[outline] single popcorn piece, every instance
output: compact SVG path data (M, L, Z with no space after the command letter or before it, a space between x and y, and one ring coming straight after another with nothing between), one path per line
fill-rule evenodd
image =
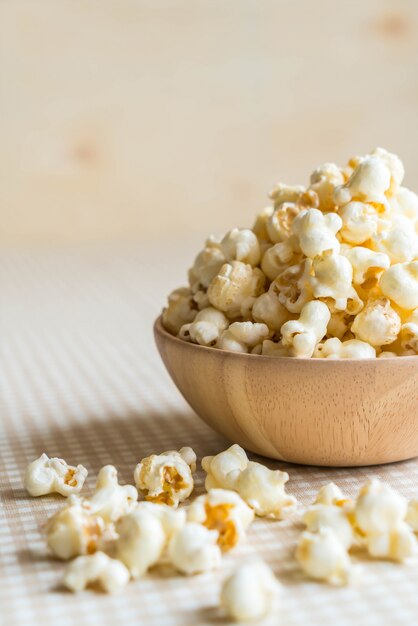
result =
M326 304L320 301L311 301L304 305L300 315L299 320L291 320L285 323L281 328L282 340L283 345L288 348L291 356L302 358L308 358L312 356L316 346L325 335L327 331L327 325L330 319L330 312Z
M215 238L211 237L206 240L204 249L196 256L193 266L189 269L188 274L189 283L193 293L195 293L202 289L206 290L213 279L218 273L220 269L225 262L225 258L219 243Z
M308 509L304 515L302 520L308 531L312 533L317 532L324 528L332 530L342 544L347 550L353 545L355 537L353 529L348 516L348 510L342 505L337 505L315 504Z
M401 562L414 555L418 552L418 546L416 538L412 529L405 523L402 522L394 528L388 531L380 533L371 533L367 538L367 548L370 555L375 558L387 559Z
M49 458L44 452L40 457L29 464L26 470L24 482L25 487L29 494L36 497L53 493L58 493L64 496L80 493L88 473L87 469L83 465L72 466L68 465L65 460L58 458Z
M308 302L313 299L310 283L312 272L312 261L306 258L304 261L296 265L291 266L282 272L270 285L269 291L278 297L280 303L291 313L300 313L304 305Z
M145 458L136 466L134 474L135 482L139 490L145 493L145 500L161 503L164 503L171 506L177 507L179 503L187 499L192 492L194 485L191 466L195 468L196 456L191 448L183 448L178 451L167 451L155 456L155 454Z
M278 275L286 269L290 265L294 265L302 261L302 257L301 253L295 251L296 238L291 237L281 242L275 244L266 250L261 261L261 268L268 279L272 281L276 279Z
M261 270L257 268L253 268L249 265L238 261L231 261L233 262L224 264L209 286L208 291L209 300L212 306L225 313L230 317L237 317L243 314L245 310L250 309L255 300L263 291L265 281L265 277Z
M390 202L392 209L395 214L404 216L415 223L418 221L418 195L405 187L400 187L390 200Z
M337 205L344 205L352 200L356 200L366 202L373 202L379 204L386 204L387 200L385 193L389 191L391 184L391 171L382 159L375 156L367 156L361 161L345 184L335 188L334 199Z
M335 306L329 306L331 315L327 328L327 336L330 338L337 338L341 340L351 332L351 326L354 320L354 316L350 314L345 311L341 311L335 310ZM317 348L320 347L321 344L318 344Z
M114 593L119 591L126 586L129 581L129 572L125 565L118 560L111 558L103 552L98 552L93 555L87 556L81 556L77 558L69 564L65 572L63 583L68 589L74 592L79 592L85 589L89 584L98 583L105 593Z
M320 488L317 494L314 504L331 505L337 506L352 505L352 500L346 497L341 490L335 483L331 482L324 485Z
M239 541L245 537L245 531L253 520L254 514L252 510L236 492L223 489L211 489L208 493L198 497L193 501L188 510L187 515L188 521L200 523L210 530L215 530L219 533L218 544L223 552L229 551L236 546Z
M221 604L229 618L239 622L259 620L267 616L274 608L282 591L282 587L269 567L263 561L246 563L238 567L223 583L221 594Z
M336 337L328 339L323 343L318 344L313 355L315 358L336 359L367 359L376 357L376 351L374 347L367 342L355 339L352 340L342 341Z
M120 485L118 481L118 474L116 468L111 465L105 465L99 472L96 483L95 492L86 502L93 513L103 518L106 523L115 522L134 508L138 498L138 493L136 488L132 485Z
M168 298L168 305L163 311L162 318L162 322L165 328L172 334L177 335L180 329L184 324L192 322L197 313L197 306L193 299L193 294L189 288L180 288L173 291Z
M187 522L172 538L169 544L168 553L169 558L174 567L180 572L186 575L193 575L215 569L220 565L222 556L218 541L219 536L217 530L211 530L201 524L194 522Z
M296 558L304 573L313 579L326 581L334 585L344 585L353 581L356 571L350 560L349 556L346 549L334 532L329 528L320 528L318 532L313 533L306 531L301 533L297 547L296 554Z
M263 356L280 357L290 357L288 348L283 346L282 342L274 342L270 340L265 340L262 345L261 353Z
M203 346L213 346L219 338L222 332L227 328L229 323L225 315L220 311L212 307L207 307L198 312L193 322L182 326L179 332L179 337L183 339L188 340Z
M269 236L267 230L267 223L274 211L273 207L268 206L260 212L257 216L253 225L252 230L257 237L260 244L262 243L269 242Z
M205 487L207 491L217 488L226 489L233 489L238 473L242 471L248 466L249 460L245 451L239 444L234 444L226 450L214 456L209 456L203 457L201 464L204 471L206 472Z
M161 520L151 512L144 509L136 509L119 520L116 526L118 537L116 544L116 552L118 559L123 562L128 569L132 577L136 578L146 573L148 569L154 565L160 560L167 542L166 534Z
M369 204L361 202L354 201L348 203L339 209L338 213L342 220L342 226L339 233L343 240L353 245L358 245L363 244L369 240L381 230L384 225L389 225L378 213L375 207Z
M70 495L69 503L51 517L48 521L46 529L48 547L55 556L63 560L67 560L79 555L92 554L108 541L114 538L113 528L107 526L101 517L92 513L90 509L81 499Z
M145 511L151 514L161 522L165 533L168 540L183 526L186 520L186 511L184 508L176 509L168 505L147 501L139 501L136 506L135 511Z
M303 253L309 258L313 259L317 256L327 251L338 253L340 249L340 244L335 234L342 228L342 219L335 213L330 213L324 214L320 210L311 208L301 211L298 216L294 219L291 230L292 234L296 236L300 247Z
M291 315L289 312L280 302L277 295L271 291L269 291L264 293L255 300L252 310L253 317L256 322L263 323L272 331L279 332L283 324L290 319Z
M267 233L271 242L274 243L279 243L284 241L289 238L293 222L302 209L302 207L292 202L284 202L277 206L266 224Z
M341 185L345 182L343 173L337 165L333 163L325 163L314 170L310 179L311 184L309 188L317 193L319 200L319 207L321 211L328 212L333 211L335 207L334 194L335 188Z
M259 263L261 256L259 243L256 235L250 229L241 229L235 228L227 233L220 243L221 249L227 262L235 260L248 264L254 267Z
M384 295L389 298L400 307L407 310L412 310L418 307L418 260L405 263L400 263L393 265L383 272L379 282L380 288Z
M418 236L414 229L414 224L408 218L401 215L395 215L392 217L390 229L384 230L380 233L373 236L371 240L371 244L374 249L386 254L392 264L406 262L414 260L418 254Z
M270 331L266 324L247 321L248 322L235 322L229 326L229 328L220 335L217 346L222 349L227 349L231 351L247 353L252 348L259 344L270 335Z
M345 311L356 314L361 309L363 305L357 293L352 285L353 273L353 269L349 260L344 256L336 254L326 254L316 258L313 263L313 275L308 279L315 298L330 298L333 302L336 309Z
M389 152L383 148L377 146L371 153L371 157L377 157L382 160L388 169L390 173L391 177L391 187L390 189L391 195L399 188L403 181L405 173L404 165L397 155Z
M359 246L355 246L344 252L344 256L349 260L353 268L353 283L368 289L372 288L378 283L378 278L382 271L390 267L390 260L387 254L376 252L364 247Z
M206 457L202 458L202 467L207 474L205 484L207 491L214 488L229 489L236 491L241 497L254 511L257 516L269 516L280 519L296 506L296 499L285 492L285 484L289 478L288 474L279 470L271 470L261 464L249 461L245 451L235 443L233 446L215 456Z
M296 203L300 198L306 191L306 188L302 185L288 185L279 181L270 193L269 196L273 201L274 207L277 207L284 203Z
M361 488L355 506L355 520L358 527L365 535L380 534L396 528L402 523L406 515L408 506L406 499L399 494L388 485L376 479L372 479Z
M369 301L364 308L356 317L351 327L351 331L355 334L356 338L369 344L376 347L392 343L397 337L401 329L401 319L394 309L391 307L390 302L387 298L381 298Z

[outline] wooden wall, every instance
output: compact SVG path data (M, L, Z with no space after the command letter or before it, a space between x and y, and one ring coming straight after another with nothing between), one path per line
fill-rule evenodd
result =
M234 225L248 225L275 181L304 182L315 165L325 160L345 161L348 156L382 145L402 155L407 168L407 182L418 190L418 1L389 2L381 0L145 0L1 0L0 11L0 243L13 244L119 240L196 231L219 232Z

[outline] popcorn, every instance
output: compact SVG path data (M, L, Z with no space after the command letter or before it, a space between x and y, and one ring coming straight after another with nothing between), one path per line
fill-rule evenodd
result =
M253 268L249 265L236 261L231 261L233 262L224 264L209 286L208 291L209 300L212 306L225 313L229 317L237 317L243 314L246 310L250 309L256 298L262 293L265 280L264 274L257 268Z
M193 489L194 485L191 466L195 466L196 456L191 448L181 448L180 451L167 451L155 456L155 454L145 458L136 466L134 474L135 482L139 490L145 492L145 500L166 504L177 507L179 503L187 499L190 495Z
M291 315L287 309L280 303L276 294L272 291L268 291L259 296L255 301L252 310L252 316L256 322L264 323L271 331L279 332L284 322L288 321Z
M48 521L46 529L47 539L47 544L53 554L60 559L67 560L79 555L93 554L107 541L114 537L112 528L107 527L103 519L99 516L92 513L91 509L80 499L75 496L70 496L69 504L53 515Z
M367 156L361 161L345 184L335 188L334 199L337 205L342 205L346 204L352 200L356 200L381 204L385 204L387 200L385 193L389 191L391 184L391 171L382 159L375 156Z
M257 516L269 516L280 519L290 510L295 507L296 501L294 497L289 495L285 492L285 484L289 478L288 474L279 470L271 470L261 464L249 461L245 451L236 444L215 456L202 458L202 467L207 474L205 486L209 490L215 488L235 490L241 497L254 511Z
M271 195L274 204L260 212L251 230L243 228L233 228L220 241L209 237L189 273L190 288L174 291L163 314L163 323L168 330L183 340L227 351L274 357L367 358L417 355L418 330L408 316L418 305L418 196L403 186L404 168L398 157L381 147L364 156L353 156L343 168L327 162L313 171L308 188L278 183ZM319 335L291 331L302 321L298 319L308 302L328 307L330 317ZM391 351L381 350L391 345Z
M295 265L301 261L301 254L294 251L294 241L290 238L275 244L266 250L262 258L261 265L262 270L269 280L274 281L281 272L282 272L290 265Z
M65 460L55 457L50 459L44 452L39 458L30 463L27 467L24 482L25 487L31 496L40 496L54 493L58 493L64 496L80 493L88 473L87 469L83 465L72 466L68 465Z
M221 594L221 605L232 620L239 621L250 621L262 619L271 612L281 592L281 586L271 570L263 561L247 563L237 568L223 583Z
M206 242L204 248L197 256L192 267L189 271L188 274L189 283L194 294L201 289L207 289L212 280L218 273L225 262L225 258L218 242L212 238L209 238Z
M70 591L77 592L84 590L90 583L98 583L105 592L110 593L118 592L128 584L129 580L129 573L126 567L120 561L111 558L103 552L97 552L96 554L88 556L81 556L77 558L69 564L64 575L63 583Z
M219 337L218 346L223 349L228 349L232 351L244 352L248 352L249 348L252 348L263 341L270 333L269 329L266 324L253 322L235 322Z
M365 484L360 490L356 503L355 510L355 516L356 524L361 531L366 535L370 535L384 533L397 527L403 522L407 512L407 501L387 484L383 483L376 479L373 479Z
M344 176L340 168L335 163L325 163L314 170L310 179L311 184L309 188L317 193L319 200L319 206L320 210L326 212L333 211L335 207L334 196L335 187L342 185L344 182Z
M379 298L368 302L365 307L356 317L351 327L351 331L355 334L356 338L369 344L375 347L389 344L395 341L401 329L401 319L394 309L390 305L390 301L386 298Z
M174 509L168 505L147 501L139 501L135 507L135 511L144 511L151 514L161 522L163 529L168 540L183 526L186 520L186 512L184 508L180 509ZM195 471L196 467L192 466L192 471Z
M328 483L320 488L317 494L314 504L341 506L352 503L351 499L346 498L341 490L335 483L331 482L332 483Z
M179 332L179 337L204 346L209 346L214 345L219 338L221 334L228 326L228 320L222 312L212 307L207 307L198 312L192 323L183 325Z
M299 539L295 556L305 574L314 579L326 581L334 585L344 585L353 581L355 570L351 562L346 549L340 540L330 528L320 528L318 532L314 533L306 531L302 533Z
M228 551L237 545L238 541L245 537L245 532L247 528L253 520L254 514L252 510L236 492L223 489L211 489L208 493L198 497L193 501L188 510L187 515L188 521L200 523L210 530L217 530L219 534L218 544L223 552Z
M325 252L330 251L338 253L340 249L340 244L335 235L339 231L342 226L342 219L335 213L330 213L324 214L316 208L302 210L294 220L292 225L291 232L298 238L298 242L303 254L312 259Z
M197 308L196 304L193 300L193 294L189 288L180 288L173 291L168 298L168 306L163 310L162 321L165 328L171 333L176 335L184 324L192 322L197 313Z
M281 329L283 346L287 347L291 356L297 357L308 358L312 356L316 346L326 333L330 315L329 309L323 302L317 301L312 301L304 305L300 315L299 320L291 320L283 324Z
M275 243L279 243L287 239L290 234L293 222L301 210L301 207L292 202L283 202L277 206L266 224L267 233L271 242Z
M129 513L119 520L116 526L118 537L116 544L116 552L118 559L124 563L133 578L139 577L146 573L148 569L154 565L160 560L167 542L166 534L162 523L160 519L150 511L138 508Z
M392 300L400 307L407 310L412 310L418 307L418 260L405 263L399 263L392 266L383 272L379 282L380 288L383 294Z
M348 203L339 209L338 213L342 220L342 227L339 233L342 239L352 245L359 245L365 243L378 233L384 225L389 225L377 212L376 208L370 204L354 201Z
M324 528L332 530L335 535L339 539L341 543L347 550L353 545L355 536L354 531L348 517L347 512L343 506L330 505L324 504L315 504L307 510L302 519L309 532L314 533L319 531Z
M356 246L347 250L344 254L351 264L353 268L353 284L362 286L367 289L371 289L377 284L380 273L384 270L390 267L390 259L387 254L376 252L364 247Z
M291 313L300 313L304 305L313 298L310 286L310 279L312 271L312 262L309 258L302 262L289 267L280 274L271 284L269 291L276 295L283 306Z
M405 523L401 523L393 529L385 532L372 534L367 538L367 546L370 557L387 559L401 562L417 553L417 541L411 528Z
M259 263L261 256L259 243L256 235L250 229L239 229L235 228L227 233L220 243L221 249L227 262L234 261L239 261L250 265L254 267Z
M401 346L403 350L411 350L415 353L418 353L418 309L415 309L411 315L401 327L400 336Z
M178 571L186 575L192 575L208 571L217 568L221 562L221 551L217 543L219 536L217 530L210 530L206 527L198 523L192 522L187 522L171 539L168 549L168 553L170 561Z
M313 275L308 279L315 298L329 298L333 300L335 308L339 310L345 310L351 313L356 313L362 308L362 304L352 284L353 274L353 269L349 260L344 256L336 254L326 254L314 260L313 265Z
M132 485L120 485L118 481L118 474L116 468L111 465L105 465L99 472L96 483L95 492L86 502L93 513L103 518L106 523L114 522L133 509L138 497L137 489Z
M366 342L355 339L341 342L337 337L328 339L323 343L318 344L313 354L314 358L339 359L367 359L376 357L376 352L375 348Z

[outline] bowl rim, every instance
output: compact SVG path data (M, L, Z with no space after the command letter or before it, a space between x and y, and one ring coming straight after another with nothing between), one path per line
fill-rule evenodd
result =
M173 335L164 328L162 321L162 313L156 319L153 326L155 334L159 334L169 340L174 344L180 345L184 348L189 348L220 355L222 354L230 358L251 359L259 359L271 362L273 361L281 363L307 363L328 364L333 363L344 364L355 363L353 364L368 363L407 363L414 360L418 363L417 355L381 358L353 359L344 359L338 358L334 359L318 358L296 358L271 355L262 355L236 352L228 350L220 350L214 347L204 346L185 341Z

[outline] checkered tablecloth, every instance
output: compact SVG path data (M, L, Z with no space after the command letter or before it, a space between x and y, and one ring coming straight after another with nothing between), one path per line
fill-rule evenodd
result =
M228 443L202 423L181 398L164 369L153 343L152 324L169 290L180 283L201 240L193 239L112 247L40 251L3 251L0 260L0 432L0 477L2 502L0 512L0 626L23 626L43 624L113 626L123 624L158 626L218 625L227 623L217 605L221 581L236 563L256 555L268 561L285 588L279 610L264 623L274 626L329 626L418 624L418 559L402 566L383 562L363 561L364 576L355 587L338 589L304 580L292 557L300 528L291 521L277 522L257 519L250 529L247 541L225 558L221 570L190 578L156 571L131 584L121 594L111 597L90 590L75 596L61 588L63 564L48 557L43 530L46 519L64 503L61 497L30 498L24 491L22 479L26 464L43 452L64 457L68 462L84 464L89 469L88 490L93 487L98 468L112 462L119 470L121 482L132 482L132 470L140 458L154 452L191 445L200 457L221 451ZM270 463L290 473L289 491L307 504L321 485L333 479L347 494L354 495L362 481L375 475L385 480L406 496L418 496L418 464L415 460L383 467L335 470ZM201 471L197 478L197 494L203 490Z

